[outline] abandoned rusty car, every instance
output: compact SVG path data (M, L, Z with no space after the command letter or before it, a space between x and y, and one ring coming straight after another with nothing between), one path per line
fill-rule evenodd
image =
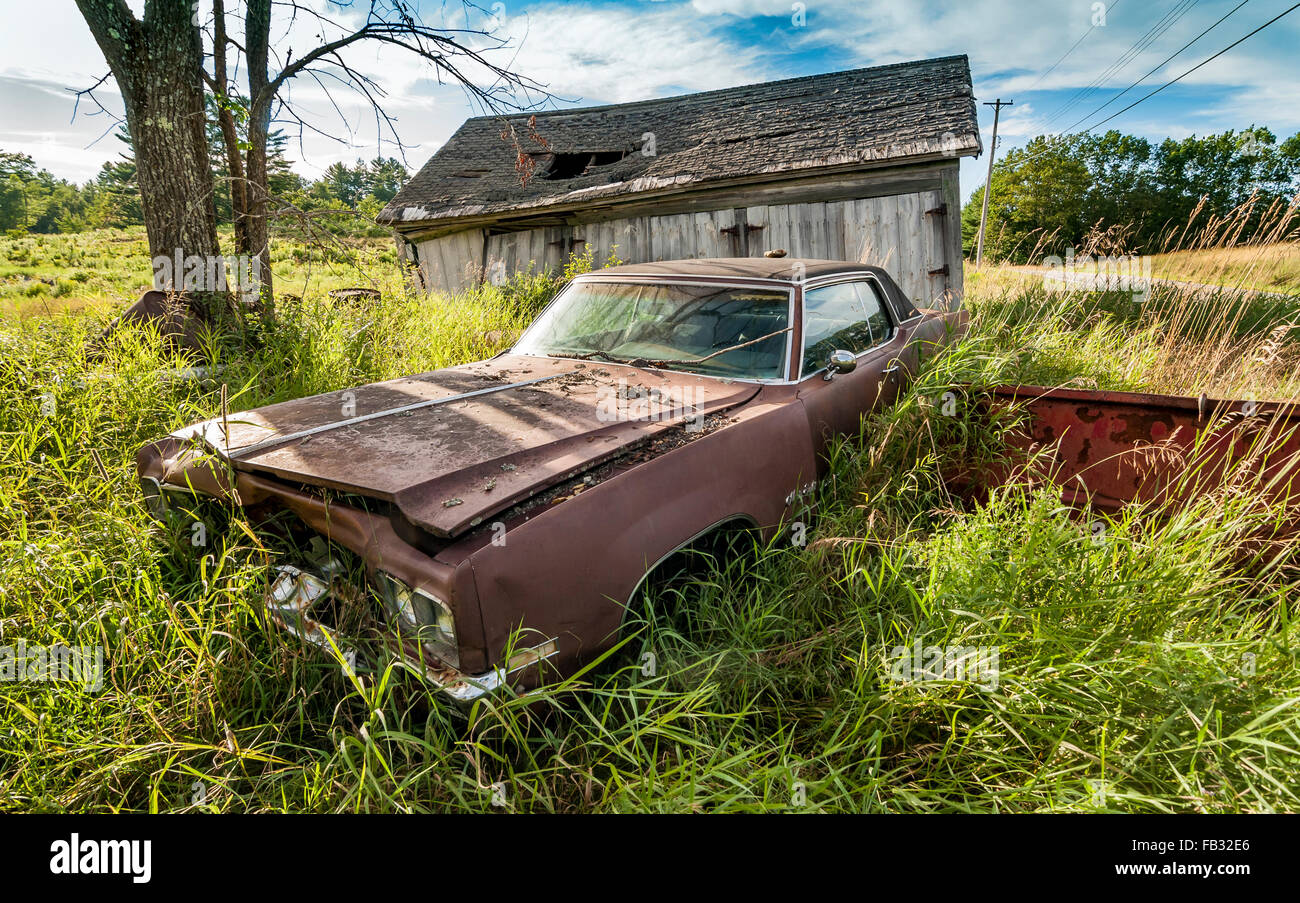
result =
M372 606L404 659L452 698L469 701L504 686L524 691L553 675L568 676L618 641L629 602L657 563L713 530L742 524L773 535L826 467L822 454L831 436L857 430L862 415L893 400L923 355L949 341L966 327L963 311L917 310L885 271L855 263L765 257L654 262L608 268L569 282L509 351L484 361L272 405L195 424L141 449L136 463L146 499L158 510L191 504L194 495L218 497L255 513L284 515L315 535L325 554L278 568L267 597L268 619L308 642L339 649L343 637L321 612ZM361 580L349 579L330 549L348 550L364 566Z

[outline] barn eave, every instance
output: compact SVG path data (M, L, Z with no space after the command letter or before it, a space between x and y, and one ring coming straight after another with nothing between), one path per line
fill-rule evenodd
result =
M848 153L816 159L758 167L743 175L703 179L691 176L657 177L649 175L626 181L582 187L562 194L530 199L462 205L433 210L420 206L385 209L378 220L403 233L446 228L458 224L471 227L528 214L577 212L596 201L608 201L613 204L631 206L684 190L706 192L713 190L774 182L773 176L832 176L862 170L909 167L919 164L956 160L961 157L978 155L983 149L978 135L967 135L940 151L934 143L869 148L866 153Z

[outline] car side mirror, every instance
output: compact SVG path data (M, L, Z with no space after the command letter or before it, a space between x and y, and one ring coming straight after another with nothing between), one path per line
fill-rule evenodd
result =
M827 370L824 379L828 381L832 379L834 375L852 372L856 368L857 359L851 352L844 350L835 350L829 355Z

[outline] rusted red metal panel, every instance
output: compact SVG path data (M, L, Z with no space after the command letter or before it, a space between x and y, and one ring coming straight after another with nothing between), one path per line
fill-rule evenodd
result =
M1221 486L1227 474L1256 488L1270 498L1300 511L1295 495L1300 494L1300 408L1297 404L1026 386L1001 386L988 390L987 400L993 405L1014 405L1027 415L1023 428L1011 436L1011 446L1025 453L1047 449L1051 459L1046 468L1062 486L1064 501L1114 512L1129 503L1175 503ZM1010 470L1000 476L1012 479Z

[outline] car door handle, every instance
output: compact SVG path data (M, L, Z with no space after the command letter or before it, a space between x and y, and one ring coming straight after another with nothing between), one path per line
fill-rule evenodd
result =
M900 368L900 364L897 362L895 362L882 370L882 374L891 374L897 372Z

